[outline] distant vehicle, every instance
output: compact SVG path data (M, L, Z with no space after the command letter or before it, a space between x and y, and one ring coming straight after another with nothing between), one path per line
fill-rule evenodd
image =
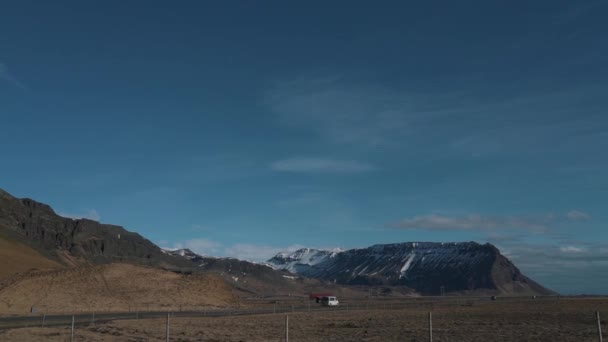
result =
M335 296L330 296L328 297L322 297L321 300L321 304L324 306L338 306L339 304L339 302Z
M309 295L309 299L311 300L315 300L317 302L315 303L320 303L321 299L324 297L335 297L334 293L324 292L326 293L312 293Z

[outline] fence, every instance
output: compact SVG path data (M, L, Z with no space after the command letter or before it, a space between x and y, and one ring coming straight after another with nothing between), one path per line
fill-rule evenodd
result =
M267 303L266 307L220 310L194 310L170 312L137 312L93 313L74 315L46 315L0 318L0 331L24 326L29 334L38 333L41 340L70 341L94 340L96 336L114 336L126 339L137 337L141 339L174 341L195 339L230 340L235 339L269 341L317 341L326 340L339 336L349 336L348 340L358 340L373 336L386 336L386 340L409 340L432 341L457 340L460 333L478 335L480 340L500 341L501 333L508 334L503 341L524 340L531 334L546 334L548 340L566 339L564 334L572 333L577 341L602 341L602 323L599 310L576 324L569 324L575 316L580 320L579 314L559 318L551 313L551 304L557 301L541 302L538 312L531 312L534 324L529 325L530 317L523 317L518 321L517 316L524 315L535 302L513 301L501 303L469 300L435 301L418 301L415 307L412 302L362 303L345 303L338 307L323 307L311 305L285 305L281 303ZM510 320L520 331L520 337L507 326L497 329ZM11 340L10 335L7 339L0 335L0 340ZM524 304L526 310L516 309ZM547 322L555 322L551 327ZM491 319L485 316L497 316Z

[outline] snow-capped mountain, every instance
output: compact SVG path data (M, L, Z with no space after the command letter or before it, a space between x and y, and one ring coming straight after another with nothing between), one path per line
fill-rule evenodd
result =
M442 288L447 292L458 292L484 289L507 293L547 293L551 292L523 275L517 268L492 245L488 244L483 245L473 242L453 243L410 242L406 243L376 245L361 249L355 249L337 252L309 249L301 249L293 253L280 253L268 260L269 264L278 269L285 269L303 276L321 279L343 284L364 285L404 285L422 293L433 294L440 293Z
M277 270L265 263L261 264L229 257L217 257L198 254L187 248L185 249L162 249L164 253L178 258L187 260L191 265L193 273L203 272L204 273L214 273L222 277L242 290L252 293L277 293L277 291L286 291L289 293L294 290L290 289L298 277L291 276L289 272L285 271Z
M161 249L164 253L185 258L194 262L202 261L205 257L205 256L198 254L187 248L183 248L185 249Z
M312 268L317 265L325 262L329 259L333 258L343 250L337 249L330 251L306 248L302 248L292 253L287 253L283 252L278 254L272 258L268 260L268 264L275 269L287 270L293 273L301 274L305 275L310 272Z

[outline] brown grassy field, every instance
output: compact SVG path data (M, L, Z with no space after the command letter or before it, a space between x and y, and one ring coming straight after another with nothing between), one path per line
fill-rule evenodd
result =
M107 265L85 266L74 268L67 268L50 271L34 271L18 274L4 280L0 287L0 315L15 314L26 315L33 306L46 313L50 313L91 311L168 310L176 310L183 305L202 307L215 306L219 307L234 306L237 301L234 289L221 278L215 275L200 275L186 276L155 268L125 264L109 264Z
M20 272L25 272L34 269L56 269L65 267L51 260L42 255L30 247L6 236L0 231L0 278L1 278Z
M428 311L433 312L433 341L457 341L462 342L485 341L598 341L597 324L595 318L595 310L603 311L608 318L608 298L583 298L579 299L561 298L537 299L476 302L473 306L426 302L419 304L413 300L407 309L306 312L289 314L290 341L428 341ZM251 316L229 317L171 318L171 341L283 341L285 314L268 314ZM117 321L77 327L75 334L75 341L165 341L165 319L142 319ZM0 341L26 341L30 340L67 341L71 331L66 327L13 329L0 332ZM605 319L602 324L605 332L608 328Z

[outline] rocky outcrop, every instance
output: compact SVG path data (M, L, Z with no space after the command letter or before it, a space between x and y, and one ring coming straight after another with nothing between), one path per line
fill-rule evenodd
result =
M114 262L126 262L169 267L187 267L192 266L184 260L162 252L160 248L137 233L131 232L119 226L104 224L88 219L74 219L62 217L56 214L51 207L28 198L20 199L12 196L4 191L0 190L0 230L24 242L53 259L66 263L89 263L100 264Z

